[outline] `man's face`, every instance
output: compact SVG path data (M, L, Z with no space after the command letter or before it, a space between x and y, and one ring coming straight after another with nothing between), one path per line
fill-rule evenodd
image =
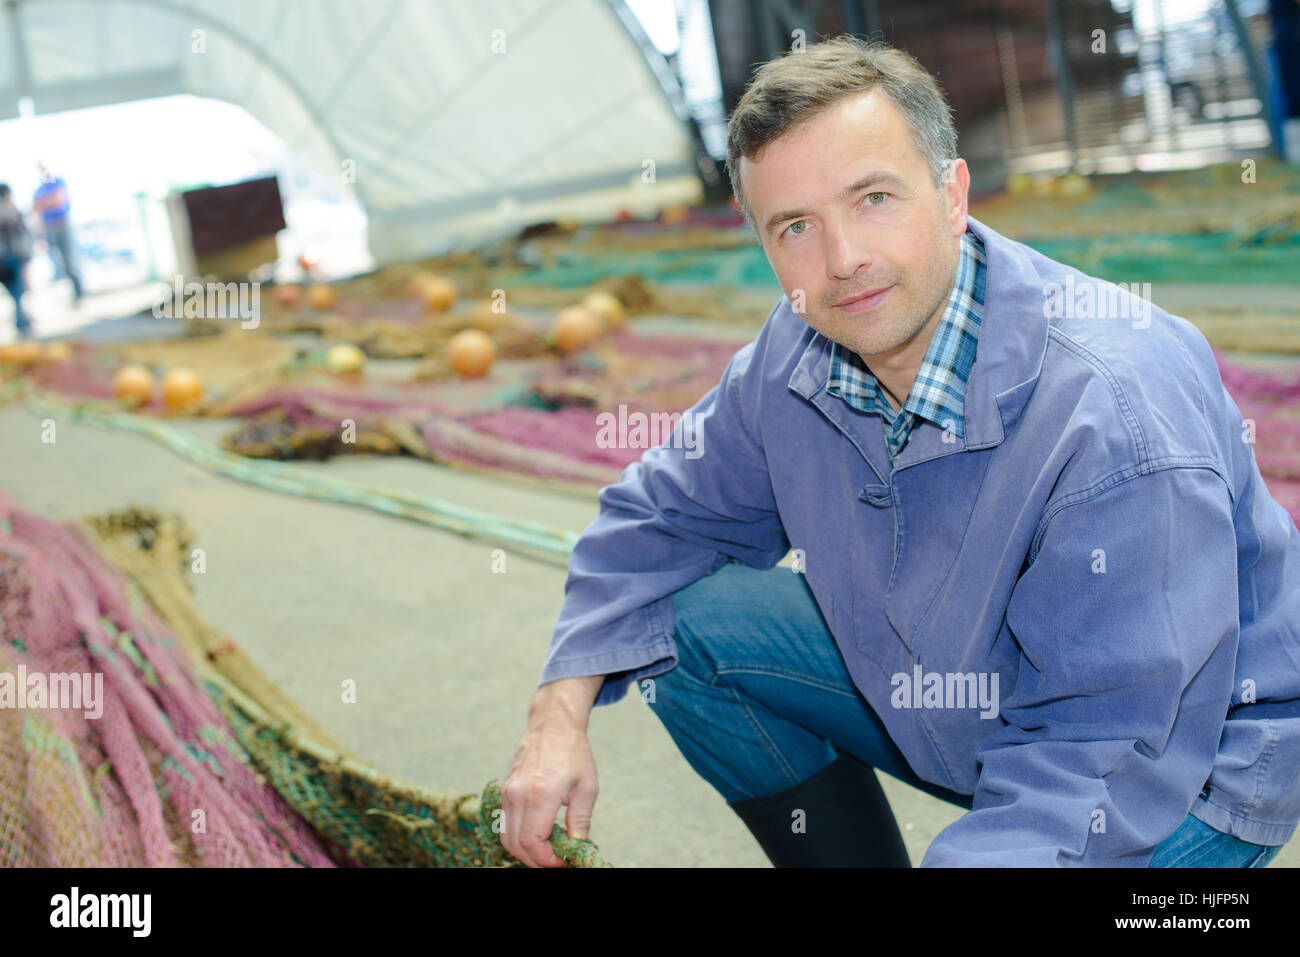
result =
M918 351L917 366L951 291L957 260L957 240L966 230L966 198L969 179L964 160L957 160L943 187L937 187L925 157L915 148L902 113L884 96L874 90L840 100L813 119L769 144L756 160L741 158L740 173L760 241L784 291L798 311L802 292L803 318L813 329L863 356L898 356ZM857 303L844 303L869 291L876 294Z

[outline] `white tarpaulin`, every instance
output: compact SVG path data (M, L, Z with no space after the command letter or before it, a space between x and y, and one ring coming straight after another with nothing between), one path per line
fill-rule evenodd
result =
M623 206L640 215L702 197L683 104L670 70L642 50L653 49L619 0L8 0L0 17L0 119L18 115L18 100L29 96L39 114L181 93L226 100L242 107L279 135L306 164L337 177L357 194L369 217L371 252L380 263L439 253L547 219L608 217ZM208 137L215 152L222 148L221 129L159 129L157 136ZM105 144L115 149L148 149L148 143Z

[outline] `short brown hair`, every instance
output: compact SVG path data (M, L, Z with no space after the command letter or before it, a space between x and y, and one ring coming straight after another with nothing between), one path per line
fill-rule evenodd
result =
M926 157L937 185L941 185L951 164L957 157L957 137L948 104L935 78L912 56L881 41L867 41L851 35L843 35L786 54L762 65L755 73L729 119L727 169L737 199L751 228L757 228L740 182L740 157L753 158L772 141L813 118L841 98L878 88L904 115L918 150Z

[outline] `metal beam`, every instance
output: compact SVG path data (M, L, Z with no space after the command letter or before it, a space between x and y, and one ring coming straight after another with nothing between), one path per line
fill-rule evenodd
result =
M1271 95L1261 67L1235 0L1225 0L1225 6L1234 28L1256 95L1261 103L1263 112L1270 134L1272 150L1276 158L1283 158L1281 127L1279 119L1275 114Z
M179 68L169 67L155 70L118 74L95 79L80 80L34 86L25 95L31 96L39 114L47 114L177 94L186 92L183 75Z
M884 33L878 0L864 0L866 27L868 37L875 36L878 32L883 39Z
M860 0L842 0L842 15L845 28L849 33L858 36L863 35L863 18Z
M1074 112L1074 102L1072 78L1068 52L1064 37L1060 0L1046 0L1047 23L1050 42L1055 50L1058 67L1057 85L1062 107L1065 130L1065 136L1070 155L1070 168L1072 172L1076 169L1078 159Z
M18 103L22 98L31 96L31 78L30 63L25 35L20 18L18 0L5 0L5 18L10 33L12 62L13 60L15 116L19 114Z

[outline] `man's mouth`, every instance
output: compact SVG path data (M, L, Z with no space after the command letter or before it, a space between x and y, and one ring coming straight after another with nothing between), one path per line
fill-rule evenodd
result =
M890 285L867 291L839 302L834 307L850 313L862 313L872 309L885 299L894 286Z

